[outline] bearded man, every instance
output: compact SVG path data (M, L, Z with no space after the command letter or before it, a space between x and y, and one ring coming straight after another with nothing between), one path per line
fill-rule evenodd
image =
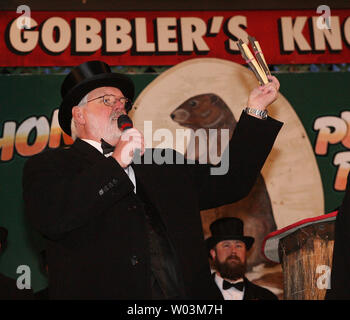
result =
M203 236L200 211L240 200L249 193L273 145L282 123L267 116L267 107L278 98L279 81L274 77L270 77L271 83L253 89L248 98L246 111L242 114L228 147L229 169L225 175L211 175L211 166L207 164L184 164L184 157L171 150L172 160L161 164L154 158L162 154L164 150L144 149L143 135L136 127L123 131L118 122L131 109L135 88L130 78L122 74L112 73L108 65L100 61L89 61L74 68L66 77L61 88L62 100L58 117L61 128L75 140L72 146L47 151L28 159L24 168L23 177L24 202L29 221L47 240L47 261L49 269L49 295L51 299L210 299L213 286L211 282ZM141 156L141 161L133 161L134 152ZM142 159L153 159L150 164Z
M254 242L254 238L249 236L244 236L243 231L244 225L241 219L230 217L215 220L210 226L212 236L206 240L207 245L212 261L212 265L215 271L212 276L219 290L217 289L218 297L225 300L276 300L277 296L267 289L256 285L251 282L245 277L247 258L247 252L252 246Z

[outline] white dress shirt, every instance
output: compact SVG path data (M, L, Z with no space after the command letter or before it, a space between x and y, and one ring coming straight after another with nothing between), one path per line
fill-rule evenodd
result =
M133 168L129 165L128 167L124 168L124 170L133 184L134 186L134 193L136 193L136 179L135 174ZM103 151L100 143L96 141L87 139L81 139L84 141L88 143L92 146L96 148L97 150L103 154ZM112 152L104 155L107 157L111 156Z
M245 288L241 291L233 287L230 288L226 290L223 289L223 280L225 280L216 273L215 274L215 281L221 292L224 298L224 300L243 300ZM235 281L229 281L232 283L240 282L244 280L242 278Z

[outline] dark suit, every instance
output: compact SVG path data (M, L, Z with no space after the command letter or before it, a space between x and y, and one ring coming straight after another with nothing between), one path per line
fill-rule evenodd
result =
M248 280L248 279L244 277L243 279L244 285L244 293L243 300L278 300L277 296L274 294L269 290L260 286L256 285ZM215 281L215 273L213 273L212 276L212 281L215 285L215 291L216 299L219 300L223 300L224 298L222 294Z
M78 139L70 148L51 150L30 158L25 165L23 176L23 186L26 211L31 222L47 239L47 258L50 271L49 276L50 298L77 299L151 299L149 252L143 204L133 192L134 186L124 171L112 157L106 158L93 147ZM239 200L248 194L270 151L282 123L270 118L264 121L243 114L229 145L230 161L230 171L224 176L210 176L208 165L132 164L137 180L137 188L141 186L158 211L174 252L179 274L183 282L185 291L183 298L201 299L212 298L213 289L203 237L200 210L216 207Z

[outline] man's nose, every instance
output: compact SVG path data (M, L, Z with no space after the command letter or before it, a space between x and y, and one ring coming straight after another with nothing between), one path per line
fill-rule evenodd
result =
M117 100L115 104L114 104L112 108L113 108L113 111L123 112L121 113L126 114L125 105L119 101Z
M236 248L235 247L231 247L231 252L230 252L232 256L238 257L237 256L237 252L238 252Z

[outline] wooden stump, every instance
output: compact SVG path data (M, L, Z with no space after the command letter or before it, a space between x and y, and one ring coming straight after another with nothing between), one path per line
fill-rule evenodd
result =
M327 289L321 287L325 282L326 275L332 266L332 259L334 240L334 225L335 221L330 221L309 225L294 232L279 241L279 254L282 264L284 279L284 299L289 300L323 300Z

